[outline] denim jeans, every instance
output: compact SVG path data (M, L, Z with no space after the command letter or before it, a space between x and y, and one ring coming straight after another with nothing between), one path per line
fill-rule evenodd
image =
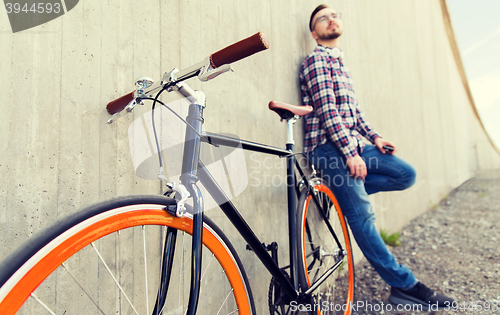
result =
M367 166L367 175L364 181L352 177L345 159L334 144L329 141L327 143L316 148L308 155L316 167L322 171L323 177L327 182L335 195L351 229L353 235L358 245L367 259L382 278L391 286L403 289L408 289L412 287L418 282L412 272L405 266L398 263L383 241L374 224L375 216L367 195L382 191L404 190L414 184L416 175L415 169L408 163L394 155L382 154L375 146L366 145L361 155Z

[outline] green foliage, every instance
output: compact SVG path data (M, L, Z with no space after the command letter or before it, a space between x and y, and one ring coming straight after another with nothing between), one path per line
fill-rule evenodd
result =
M399 232L390 234L389 233L387 230L381 229L380 232L380 234L385 244L391 246L397 246L401 245L401 244L399 240Z

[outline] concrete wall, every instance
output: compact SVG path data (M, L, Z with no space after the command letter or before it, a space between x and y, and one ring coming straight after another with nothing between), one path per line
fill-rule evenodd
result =
M15 34L11 34L6 13L0 13L0 85L3 91L0 113L0 220L1 227L0 260L44 227L85 205L115 196L140 193L158 193L158 183L139 179L134 174L128 143L128 128L133 120L149 110L149 106L138 108L134 114L108 126L105 103L133 90L134 80L145 75L159 80L163 72L192 65L216 50L259 31L267 32L271 43L269 50L234 64L235 71L205 84L192 80L192 87L206 91L208 102L206 112L206 130L236 134L245 139L282 147L286 141L285 126L274 113L267 110L267 103L273 99L300 104L297 73L303 58L316 46L307 28L310 12L323 1L343 13L344 31L341 44L353 76L360 104L377 130L400 146L399 155L413 164L418 170L417 184L406 192L384 193L372 197L379 225L395 232L411 219L429 209L479 169L500 168L500 157L491 145L474 112L461 79L445 29L439 0L277 1L117 1L83 0L69 13L44 25ZM285 188L264 182L264 176L285 176L278 160L264 160L267 156L246 154L249 187L234 200L263 242L279 241L281 261L286 260ZM249 263L248 272L256 292L259 314L266 309L269 274L255 263ZM236 237L235 245L245 261L254 262L253 254L244 251L245 242ZM213 217L222 216L216 209L208 214ZM297 139L301 139L301 128L296 128ZM234 233L223 220L225 231ZM269 229L269 222L277 226ZM165 101L175 100L170 95Z

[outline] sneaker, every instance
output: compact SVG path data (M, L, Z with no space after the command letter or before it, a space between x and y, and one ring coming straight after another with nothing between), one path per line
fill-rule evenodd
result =
M422 310L429 311L435 311L440 310L447 307L451 307L454 300L450 298L435 292L420 282L418 282L414 287L408 290L404 290L393 287L391 287L391 294L389 298L389 301L397 305L421 305Z

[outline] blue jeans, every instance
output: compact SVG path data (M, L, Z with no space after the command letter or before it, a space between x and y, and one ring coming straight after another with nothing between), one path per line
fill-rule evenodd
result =
M353 235L358 245L367 259L382 278L391 286L403 289L408 289L412 287L418 282L413 274L407 267L397 263L393 255L387 248L374 224L375 216L368 195L381 191L403 190L415 184L416 171L411 165L394 155L383 154L374 146L367 144L360 155L366 163L367 169L367 175L364 181L352 177L345 159L334 144L329 141L327 143L316 148L308 155L316 167L322 171L323 177L327 182L335 195L351 229Z

